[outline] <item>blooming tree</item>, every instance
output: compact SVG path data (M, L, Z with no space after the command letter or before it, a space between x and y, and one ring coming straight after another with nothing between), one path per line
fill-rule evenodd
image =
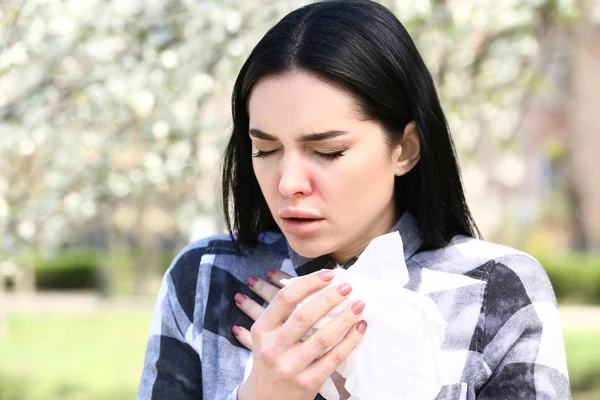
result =
M236 74L253 45L278 18L307 1L264 1L122 0L117 2L32 0L0 2L0 237L0 253L9 256L22 249L52 250L93 226L99 225L119 239L125 231L135 231L140 245L151 242L163 231L184 238L196 215L218 216L216 169L229 125L228 97ZM537 84L535 76L540 39L556 19L573 16L574 8L570 1L530 0L523 1L461 0L396 1L381 1L394 11L412 34L434 76L462 159L467 191L476 204L485 198L486 212L480 214L485 229L494 229L501 217L501 198L490 197L486 184L499 181L501 188L521 185L526 169L516 143L524 93Z

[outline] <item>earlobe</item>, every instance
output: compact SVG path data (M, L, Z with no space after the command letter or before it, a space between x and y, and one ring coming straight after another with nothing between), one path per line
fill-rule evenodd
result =
M397 176L401 176L409 172L418 162L420 158L420 137L418 133L418 128L415 121L412 121L408 124L407 124L404 130L402 141L395 150L394 155L396 168L395 175Z

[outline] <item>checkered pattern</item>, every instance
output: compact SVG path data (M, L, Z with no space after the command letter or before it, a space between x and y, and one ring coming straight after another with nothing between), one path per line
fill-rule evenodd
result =
M400 232L410 279L405 288L429 295L437 304L448 324L442 349L444 353L443 386L436 399L442 400L485 399L570 399L570 394L564 347L554 293L544 270L534 258L513 249L458 235L444 248L432 251L416 252L421 245L416 222L411 215L405 213L392 230ZM329 256L308 260L291 250L281 233L267 232L260 235L258 245L238 256L229 236L216 236L192 243L179 254L165 274L153 315L138 399L220 399L235 400L238 386L243 382L245 367L250 354L231 334L232 324L250 328L252 321L236 307L233 298L238 291L259 302L263 302L244 284L249 276L264 277L267 269L280 269L294 276L337 266Z

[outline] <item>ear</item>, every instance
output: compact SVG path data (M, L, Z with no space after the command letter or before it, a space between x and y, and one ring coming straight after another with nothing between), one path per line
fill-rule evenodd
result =
M418 132L417 126L415 121L412 121L406 125L401 143L397 145L393 152L393 161L396 176L401 176L409 172L418 162L420 158L420 138Z

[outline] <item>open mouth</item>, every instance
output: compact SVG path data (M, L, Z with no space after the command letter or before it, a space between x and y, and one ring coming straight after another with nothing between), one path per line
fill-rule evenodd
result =
M300 235L307 235L312 234L318 231L323 225L324 219L320 218L304 218L292 217L290 218L282 218L282 226L285 231L291 234Z

